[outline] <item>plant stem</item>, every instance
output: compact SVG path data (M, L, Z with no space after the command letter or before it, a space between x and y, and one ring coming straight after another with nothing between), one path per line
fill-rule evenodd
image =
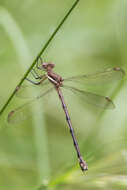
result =
M55 36L56 34L62 26L68 17L76 6L80 0L76 0L72 6L66 14L60 23L56 28L55 30L50 37L41 50L36 57L32 64L26 72L23 77L20 81L17 86L20 87L24 81L27 76L30 72L36 63L38 59L42 54L43 56L44 51L46 50L48 46ZM16 92L16 88L18 87L16 87L10 96L7 101L4 105L0 111L0 115L2 114L10 102L14 96Z

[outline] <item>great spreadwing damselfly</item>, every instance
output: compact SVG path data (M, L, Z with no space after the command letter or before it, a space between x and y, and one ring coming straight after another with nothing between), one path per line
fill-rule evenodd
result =
M33 84L32 85L36 86L41 85L39 86L48 85L49 83L53 86L45 91L44 92L42 87L42 93L33 99L28 101L27 103L11 111L8 115L8 122L11 123L15 122L15 120L20 120L20 117L23 117L23 111L25 107L37 100L45 96L49 93L53 91L55 89L58 95L62 105L66 118L66 119L70 132L77 155L79 163L80 166L82 171L84 171L88 170L88 167L86 162L83 158L80 151L78 143L76 139L74 131L65 101L62 92L61 88L67 88L65 89L70 90L74 93L83 97L86 102L90 103L105 109L112 109L114 108L114 104L110 98L82 90L80 90L74 87L67 85L66 86L66 82L71 81L83 81L84 83L93 84L99 83L99 84L104 82L109 83L114 80L119 80L123 78L125 74L123 70L119 67L109 68L97 73L86 75L76 76L64 79L58 74L52 71L55 66L55 64L48 62L43 62L41 58L41 62L38 61L35 68L31 71L32 75L33 76L35 80L32 80L28 78L26 80ZM24 90L22 86L21 87L17 87L17 95ZM43 74L39 74L41 73L37 71L42 71L46 72Z

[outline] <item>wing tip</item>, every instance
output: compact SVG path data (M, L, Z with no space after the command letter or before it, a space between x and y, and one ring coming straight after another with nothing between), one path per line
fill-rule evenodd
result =
M109 97L105 97L105 98L108 102L107 106L109 109L115 109L115 106L113 102ZM109 106L110 107L108 107L108 106Z

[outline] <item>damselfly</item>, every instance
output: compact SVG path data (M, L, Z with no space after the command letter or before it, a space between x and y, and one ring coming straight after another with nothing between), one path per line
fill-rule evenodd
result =
M59 75L53 71L54 66L55 68L55 64L48 62L42 62L41 58L41 63L37 62L36 67L37 68L32 70L32 74L34 78L36 81L27 78L27 80L33 84L34 85L46 85L51 82L52 86L52 87L43 92L43 88L42 90L42 94L29 101L24 105L23 105L12 111L8 114L8 122L12 122L16 119L21 117L24 114L23 111L26 106L32 103L32 102L45 96L54 89L55 89L58 95L62 105L62 107L66 116L66 120L72 137L73 142L77 155L80 167L81 167L82 171L84 171L88 170L88 167L86 162L83 158L80 152L79 146L75 136L74 129L73 129L71 121L65 101L62 93L61 88L65 88L70 90L75 93L78 94L84 98L87 102L103 108L110 109L114 108L114 105L111 99L107 97L99 95L89 92L77 89L77 88L67 85L65 85L65 82L72 81L84 81L84 83L93 84L106 82L108 83L111 81L115 80L119 80L123 78L125 73L124 72L121 68L117 67L111 68L109 68L103 71L93 74L77 76L64 79ZM19 94L24 89L21 87L17 87L17 94ZM38 70L45 71L45 74L38 74Z

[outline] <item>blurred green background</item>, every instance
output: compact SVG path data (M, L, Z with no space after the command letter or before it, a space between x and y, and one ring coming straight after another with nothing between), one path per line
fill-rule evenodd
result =
M102 95L110 96L113 100L116 106L115 110L103 110L87 104L79 98L75 96L70 92L63 90L64 94L81 151L89 166L89 170L84 175L80 170L75 152L62 108L56 93L52 93L38 102L32 108L33 115L27 120L21 123L11 124L7 124L7 116L9 111L28 101L25 99L20 99L15 96L0 119L0 190L33 190L54 189L69 190L73 189L84 190L102 189L106 190L127 189L127 110L126 106L127 100L126 96L127 92L126 81L126 76L124 80L102 85L91 87L86 87L82 84L75 84L80 88ZM55 71L59 73L62 77L66 77L83 74L92 73L113 67L122 67L126 73L127 65L127 26L126 22L127 18L127 0L108 0L104 1L100 0L81 0L49 46L42 57L46 61L51 61L56 64ZM23 1L15 0L0 0L0 103L0 107L2 107L34 59L63 17L72 5L74 1L70 0L58 1L60 0L27 0ZM30 112L29 108L26 112Z

